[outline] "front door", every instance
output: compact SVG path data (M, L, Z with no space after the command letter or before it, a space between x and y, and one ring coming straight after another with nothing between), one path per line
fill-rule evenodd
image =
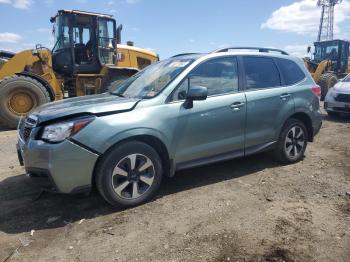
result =
M178 114L174 141L176 141L175 150L175 163L179 166L189 164L194 161L224 158L243 155L244 149L244 135L246 108L246 101L245 94L239 90L238 75L238 66L236 57L224 57L211 59L201 64L195 68L176 90L173 95L173 106L178 108ZM194 101L192 108L188 109L184 108L181 101L186 97L186 93L189 86L205 86L208 90L208 96L206 100L202 101Z

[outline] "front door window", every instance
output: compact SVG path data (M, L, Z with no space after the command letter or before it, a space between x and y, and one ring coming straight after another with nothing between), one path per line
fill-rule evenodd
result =
M208 88L208 96L222 95L223 94L238 92L238 70L237 59L234 57L224 57L220 58L216 58L208 61L201 64L197 67L191 72L186 80L182 82L182 83L174 93L173 100L181 100L185 99L189 84L192 86L202 86Z

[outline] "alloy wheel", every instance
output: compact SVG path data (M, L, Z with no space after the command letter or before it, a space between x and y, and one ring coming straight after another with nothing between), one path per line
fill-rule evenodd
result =
M286 155L291 159L295 159L297 158L303 153L305 145L305 137L304 130L299 126L292 126L288 132L287 131L287 135L285 139L285 143L284 147Z
M154 181L155 175L155 170L154 165L150 158L144 155L140 154L130 154L120 160L115 167L112 174L112 181L114 190L117 195L122 198L127 199L135 199L141 196L149 190L152 185Z

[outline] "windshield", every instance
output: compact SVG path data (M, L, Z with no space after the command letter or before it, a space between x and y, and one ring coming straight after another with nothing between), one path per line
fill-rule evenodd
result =
M68 17L66 16L58 16L54 24L53 31L55 40L55 44L53 49L54 51L65 48L69 48L70 47L69 34Z
M324 60L325 59L336 60L338 56L338 45L336 42L336 44L325 46L327 45L319 45L315 47L315 60L320 61Z
M170 59L161 61L157 63L152 64L142 71L131 77L116 87L115 91L111 92L112 94L121 96L125 97L129 97L150 98L156 96L160 92L177 76L188 66L195 60L193 59L182 59L179 58L175 59Z

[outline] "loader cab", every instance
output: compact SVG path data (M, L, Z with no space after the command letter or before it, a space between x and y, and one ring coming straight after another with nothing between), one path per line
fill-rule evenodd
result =
M336 72L341 73L345 72L348 66L349 54L349 42L342 40L332 40L328 41L314 42L315 49L314 56L314 61L319 64L321 61L328 60L332 61L332 71Z
M105 65L114 64L116 59L116 48L117 40L116 23L112 16L94 13L70 10L60 10L55 17L50 18L53 25L53 32L55 40L55 44L52 51L52 62L54 71L63 75L88 74L96 74L100 72L101 68Z

